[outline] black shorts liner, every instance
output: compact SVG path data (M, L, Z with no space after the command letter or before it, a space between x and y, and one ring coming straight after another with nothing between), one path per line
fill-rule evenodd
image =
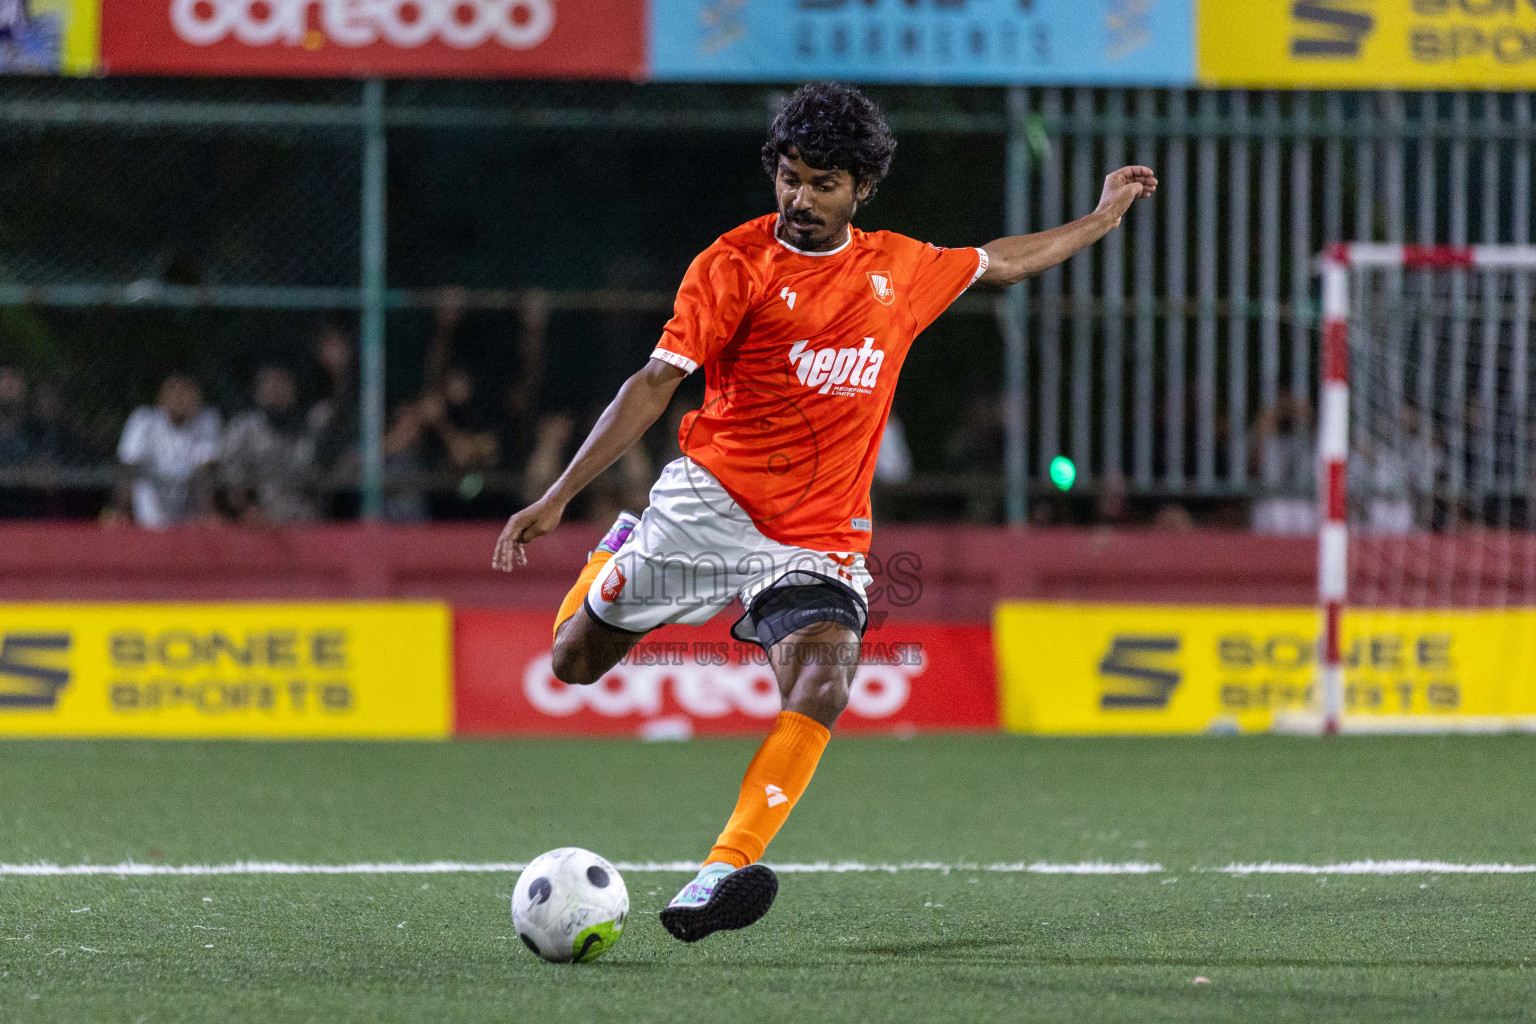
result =
M852 588L828 576L805 570L795 570L787 573L757 595L744 615L732 625L731 634L737 640L755 643L767 651L795 631L817 623L830 622L842 624L855 631L862 639L867 623L867 610L864 602Z

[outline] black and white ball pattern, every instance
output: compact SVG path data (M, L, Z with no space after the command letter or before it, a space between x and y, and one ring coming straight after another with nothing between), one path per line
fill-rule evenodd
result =
M618 871L606 859L583 848L567 847L547 852L531 862L519 877L512 896L512 917L520 940L537 955L552 962L589 962L611 949L621 935L629 905L627 889Z

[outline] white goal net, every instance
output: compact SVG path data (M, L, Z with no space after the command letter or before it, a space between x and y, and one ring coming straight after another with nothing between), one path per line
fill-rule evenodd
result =
M1320 707L1327 730L1536 728L1536 368L1531 357L1533 300L1536 296L1536 247L1464 248L1342 244L1325 252L1320 419Z

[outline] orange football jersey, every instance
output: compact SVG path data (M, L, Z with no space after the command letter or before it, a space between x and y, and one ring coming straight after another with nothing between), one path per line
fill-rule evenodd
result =
M785 544L830 552L868 552L872 527L869 491L900 368L914 338L984 272L988 258L981 248L943 249L886 231L868 233L850 227L850 238L837 250L817 253L796 249L776 237L777 215L766 215L725 234L693 261L680 287L673 316L652 356L690 372L705 367L706 391L703 406L682 419L679 442L684 453L710 471L767 537Z

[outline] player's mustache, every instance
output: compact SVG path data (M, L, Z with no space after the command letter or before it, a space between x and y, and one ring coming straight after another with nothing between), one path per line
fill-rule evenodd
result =
M809 216L797 215L791 212L786 214L786 217L794 224L801 226L807 226L820 225L822 222Z

